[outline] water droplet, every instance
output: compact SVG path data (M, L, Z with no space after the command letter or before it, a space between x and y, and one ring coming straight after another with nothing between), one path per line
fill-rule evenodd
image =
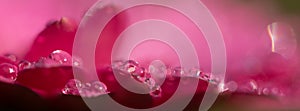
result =
M124 65L125 61L121 60L115 60L117 61L113 61L112 64L112 68L114 69L118 69L122 67Z
M18 74L18 72L17 67L11 64L7 63L1 63L0 66L0 80L4 82L10 83L14 83L17 78Z
M258 93L260 96L259 92L260 93L258 85L256 81L251 79L252 80L247 80L242 82L238 88L240 88L238 90L245 93Z
M278 53L287 58L289 58L293 55L296 50L297 46L297 41L295 36L296 36L294 31L292 27L287 24L278 22L275 22L269 25L268 26L268 32L271 39L272 45L272 52L274 52Z
M233 81L229 81L231 82L226 83L226 89L227 87L229 91L233 92L237 90L238 86L239 85L235 82Z
M233 92L237 90L238 86L236 82L232 81L229 82L228 81L225 85L222 81L222 83L219 83L219 91L220 93L228 91Z
M98 96L103 94L107 94L107 86L103 83L99 81L94 81L96 82L93 82L91 87L93 92L94 92L94 96Z
M272 94L272 95L276 96L280 96L279 95L280 92L278 88L272 88L271 92Z
M39 60L33 63L34 65L34 67L47 67L45 68L49 67L53 67L61 65L59 64L55 61L49 58L41 57Z
M18 60L16 56L12 54L5 54L4 56L10 60L14 62L18 62L16 61Z
M173 69L172 76L177 77L182 77L185 73L184 68L180 67L176 67Z
M114 70L120 71L121 74L132 74L130 73L135 72L137 67L139 66L137 62L132 60L129 60L122 63L121 61L115 61L113 65Z
M22 70L31 68L31 63L29 61L23 60L19 62L18 67L20 71Z
M161 87L160 86L156 86L152 88L150 92L150 95L153 97L161 97L162 91Z
M197 74L198 73L199 73L198 77L200 79L206 81L212 81L214 79L211 78L209 73L199 72L201 73L197 72L194 72Z
M63 65L73 65L72 60L72 58L70 54L64 51L60 50L56 50L52 52L49 56L49 58Z
M73 66L78 67L82 66L83 61L82 60L82 59L78 57L74 57L73 55L72 61L73 59L72 63L73 61Z
M79 91L83 86L81 82L82 81L80 81L76 79L71 79L71 81L70 79L62 90L62 93L68 95L75 95L79 96L80 95Z
M192 77L198 77L196 78L202 77L200 76L204 74L203 73L200 69L196 68L191 68L193 69L190 69L187 75L187 76Z
M269 95L270 91L268 88L263 88L262 93L265 95Z
M167 69L165 65L162 61L158 60L154 60L156 61L152 61L149 66L149 68L148 66L149 72L153 78L158 79L162 79L166 78Z
M131 76L135 79L140 82L142 82L146 79L145 75L146 77L146 73L145 68L141 67L136 67L134 71L131 72Z
M264 94L263 93L263 88L258 88L257 90L257 94L260 95Z
M80 95L83 97L94 97L98 96L109 93L107 91L107 86L103 83L99 81L94 81L96 82L89 83L85 83L79 90Z
M255 91L258 89L258 86L256 81L254 80L250 80L249 84L250 86L250 91L254 92Z
M144 83L151 89L156 85L156 83L154 79L150 78L148 79L146 79Z

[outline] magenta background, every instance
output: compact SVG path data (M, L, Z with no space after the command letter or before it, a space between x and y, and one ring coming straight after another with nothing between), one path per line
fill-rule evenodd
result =
M1 54L6 53L13 53L19 56L23 56L32 43L32 39L41 31L50 20L57 20L62 17L67 17L75 19L78 23L84 12L97 0L25 0L27 1L19 0L2 0L0 3L0 11L2 15L0 19L0 42L1 46L0 51ZM240 54L244 54L245 49L253 48L253 43L257 41L266 31L266 25L272 23L272 21L266 21L267 17L268 16L257 13L263 11L258 9L260 8L255 8L244 5L237 5L227 1L223 3L221 0L202 0L208 7L212 12L220 26L221 29L224 35L226 47L228 50L228 56L240 56ZM268 39L266 36L264 39Z
M74 19L78 22L85 12L96 0L0 0L0 12L1 16L0 21L0 42L1 46L0 50L0 54L7 53L13 53L19 56L23 56L30 46L34 39L37 35L45 26L49 21L53 20L57 20L63 17L68 17Z

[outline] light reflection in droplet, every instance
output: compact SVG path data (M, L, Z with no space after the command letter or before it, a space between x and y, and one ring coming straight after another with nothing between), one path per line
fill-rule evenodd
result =
M268 33L270 37L272 44L272 52L274 52L278 53L287 58L290 58L294 53L296 49L297 45L297 41L295 37L295 33L292 27L284 23L277 22L271 23L273 24L268 25Z

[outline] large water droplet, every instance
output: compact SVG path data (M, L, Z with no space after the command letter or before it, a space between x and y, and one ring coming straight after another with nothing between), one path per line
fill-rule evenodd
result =
M18 70L17 67L11 64L7 63L1 63L0 66L0 79L2 82L13 83L14 83L17 78L18 74Z
M76 79L71 79L71 81L70 79L62 90L62 93L68 95L75 95L79 96L80 95L79 90L80 89L81 89L83 85L82 85L81 81L80 81Z
M287 58L290 58L294 53L296 49L297 45L297 41L295 36L296 36L294 31L292 27L284 23L277 22L271 23L273 24L268 25L268 32L271 39L272 45L272 52L274 52L278 53Z
M107 94L108 93L107 90L107 86L103 83L99 81L96 81L91 84L92 91L93 91L95 96L98 96L103 94Z
M72 60L72 58L70 54L64 51L60 50L56 50L52 52L49 56L49 58L63 65L68 65L72 66L73 65Z

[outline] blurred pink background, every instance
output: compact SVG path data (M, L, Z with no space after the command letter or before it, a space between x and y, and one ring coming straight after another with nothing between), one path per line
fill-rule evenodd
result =
M85 12L96 0L0 0L0 11L1 15L0 22L0 42L1 46L0 50L0 54L7 53L11 53L15 54L19 56L23 56L26 52L32 43L37 34L45 28L46 24L52 20L58 20L62 17L66 17L71 18L79 22L81 18Z

